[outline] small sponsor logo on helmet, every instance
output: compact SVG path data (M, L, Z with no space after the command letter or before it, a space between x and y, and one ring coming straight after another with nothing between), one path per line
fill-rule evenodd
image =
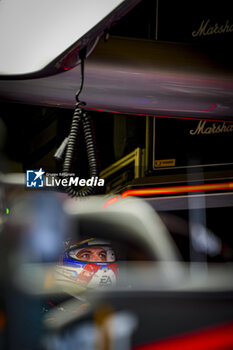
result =
M108 276L102 276L99 284L101 286L108 286L113 284L111 278Z

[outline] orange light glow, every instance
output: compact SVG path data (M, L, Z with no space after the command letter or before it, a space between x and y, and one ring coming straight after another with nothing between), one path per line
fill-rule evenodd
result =
M106 201L103 208L105 209L106 207L118 201L119 200L119 196L118 195Z
M153 196L167 194L187 193L192 192L216 191L219 190L229 190L233 189L233 182L229 183L222 183L212 184L192 185L180 186L164 187L152 188L140 189L136 189L128 190L122 193L121 196L123 198L131 196Z

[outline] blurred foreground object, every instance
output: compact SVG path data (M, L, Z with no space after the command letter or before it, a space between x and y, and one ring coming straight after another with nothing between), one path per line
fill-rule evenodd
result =
M53 195L45 193L46 203L38 197L38 205L32 207L33 200L25 200L24 205L15 206L17 213L8 224L7 254L2 255L2 259L6 258L8 269L5 292L8 318L9 348L58 350L75 349L81 345L88 350L111 350L128 350L140 345L150 344L172 336L183 335L213 327L222 327L226 330L232 321L232 297L233 293L232 264L207 264L204 273L201 269L203 264L199 262L194 274L190 272L190 264L183 262L170 234L153 208L142 200L134 198L122 199L105 207L106 197L92 197L77 200L64 197L56 205ZM75 280L68 283L56 279L57 264L62 251L62 243L68 241L77 242L93 237L103 242L109 241L116 252L119 275L116 285L102 289L89 288ZM61 244L59 249L52 249L52 253L48 255L48 247L40 242L34 246L32 242L37 238L39 222L22 216L22 208L37 208L35 217L45 221L42 227L48 227L50 232L45 235L49 237L59 229L58 240ZM68 244L67 259L74 258L88 259L83 250L83 246L72 246ZM50 203L51 213L55 219L55 224L50 226L51 219L46 213ZM115 256L110 249L108 258L110 263L114 264ZM69 223L62 226L61 221L63 214ZM8 238L17 236L18 240ZM41 310L46 307L45 315ZM97 258L105 258L102 254ZM229 345L233 339L229 337ZM56 228L59 221L60 228ZM225 341L224 335L221 344Z

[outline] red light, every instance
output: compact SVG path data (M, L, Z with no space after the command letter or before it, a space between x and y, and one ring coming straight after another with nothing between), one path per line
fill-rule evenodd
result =
M65 71L69 70L75 66L78 62L78 55L80 48L78 47L76 48L71 48L70 53L68 53L63 63L62 62L62 67Z
M124 115L129 115L147 117L168 118L176 119L195 120L203 120L215 122L219 122L232 123L232 120L222 120L209 118L191 117L185 117L169 116L153 114L149 114L137 113L122 112L110 110L103 109L90 107L90 110L97 111L97 112L110 113ZM212 109L216 107L215 106L213 103L213 105L210 109L204 110L202 111L207 111Z
M106 201L103 208L104 209L108 206L118 201L119 200L119 196L118 195Z
M233 349L233 323L207 329L197 331L180 336L140 346L135 347L133 350L228 350Z
M164 187L152 188L138 189L128 190L122 193L121 196L123 198L130 196L152 196L168 194L186 193L193 192L197 192L223 190L229 190L233 189L233 183L216 183L218 184L214 184L192 185L180 186Z
M50 301L48 301L47 304L51 306L56 306Z
M208 111L212 110L217 106L213 103L212 102L212 107L211 107L207 109L201 111Z

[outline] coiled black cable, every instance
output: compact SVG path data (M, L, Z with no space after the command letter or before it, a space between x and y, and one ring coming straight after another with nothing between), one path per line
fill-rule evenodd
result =
M63 178L68 178L74 161L74 155L77 144L78 136L80 132L81 128L83 129L89 167L90 178L94 178L98 177L98 169L96 153L95 139L94 134L94 130L92 126L92 120L88 113L81 108L86 103L79 101L79 95L83 87L84 77L84 63L85 53L82 53L81 57L81 82L79 90L76 95L76 101L77 101L72 121L70 133L68 139L63 166ZM92 185L79 190L73 185L65 187L65 191L72 197L87 196L94 193L96 190L96 185Z

